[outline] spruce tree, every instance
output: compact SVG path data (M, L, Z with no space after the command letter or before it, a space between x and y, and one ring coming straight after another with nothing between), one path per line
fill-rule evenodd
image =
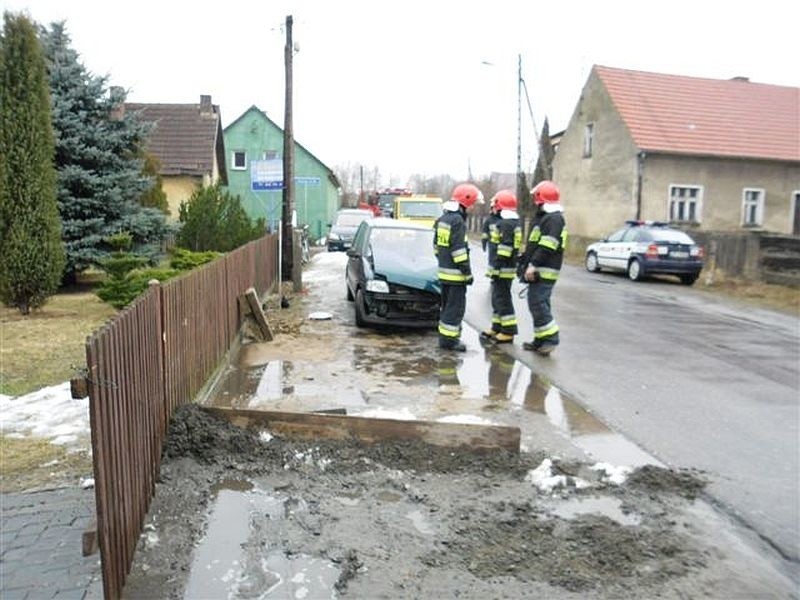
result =
M163 213L158 209L141 206L140 199L153 186L154 180L144 173L143 145L151 125L139 122L133 114L124 114L119 110L127 95L120 87L107 88L107 78L93 75L81 63L62 22L42 29L40 34L46 53L53 106L53 124L56 134L55 162L58 172L58 203L62 221L67 257L66 280L70 280L92 265L99 265L113 251L105 240L121 232L131 233L133 239L132 252L147 256L154 262L160 251L161 242L170 231Z
M23 315L40 306L57 290L65 264L56 196L56 172L53 165L54 145L45 59L33 24L27 17L6 12L0 46L0 298L6 305L16 307Z

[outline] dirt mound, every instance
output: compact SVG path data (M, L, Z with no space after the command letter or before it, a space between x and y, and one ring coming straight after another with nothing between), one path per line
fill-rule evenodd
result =
M191 404L175 410L165 445L162 477L126 592L133 599L157 592L165 597L182 598L194 548L206 534L208 512L219 487L234 480L250 482L242 488L262 490L285 503L285 519L250 514L250 537L242 542L241 579L250 582L273 580L260 570L264 554L275 550L287 557L312 556L327 558L340 571L334 587L339 597L461 597L636 598L646 596L680 597L709 593L718 577L713 556L687 525L684 512L705 483L693 474L651 467L635 470L624 485L611 484L585 463L552 461L552 475L565 478L565 485L551 492L537 489L526 476L542 462L542 456L504 452L474 453L405 442L366 445L355 440L314 442L276 438L257 430L244 430ZM564 516L554 512L560 503L598 500L636 518L627 523L596 510ZM160 543L148 545L148 531L159 531ZM409 518L417 524L409 529Z

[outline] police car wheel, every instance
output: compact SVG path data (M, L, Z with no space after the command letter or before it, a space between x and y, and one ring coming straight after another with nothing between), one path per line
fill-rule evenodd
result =
M590 252L586 255L585 262L585 268L590 272L599 272L600 268L598 264L597 256L595 252Z
M629 262L627 274L629 278L633 281L640 281L644 275L644 271L639 260L638 259L634 259Z

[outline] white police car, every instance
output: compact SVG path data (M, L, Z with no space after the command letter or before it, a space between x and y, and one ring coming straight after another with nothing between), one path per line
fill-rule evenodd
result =
M662 222L633 220L626 222L626 227L616 231L603 240L590 244L586 249L585 266L588 271L597 272L604 270L625 272L631 280L638 281L651 274L665 274L677 276L683 284L692 285L697 279L703 267L704 250L702 246L697 245L689 235Z

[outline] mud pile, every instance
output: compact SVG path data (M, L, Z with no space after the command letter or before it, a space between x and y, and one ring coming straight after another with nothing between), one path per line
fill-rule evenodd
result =
M265 556L278 556L289 562L304 557L327 561L338 575L322 597L378 598L447 597L477 598L498 597L600 598L680 597L741 595L742 590L763 594L763 581L743 574L737 557L709 544L693 508L704 484L701 475L648 466L635 471L621 485L611 483L586 464L553 462L552 474L563 475L566 484L546 492L531 484L529 474L541 464L544 456L503 452L475 453L408 443L313 442L275 438L262 431L241 429L190 404L176 411L163 452L162 475L125 592L129 598L184 597L187 584L203 568L192 562L199 542L209 543L208 518L221 489L243 490L254 508L238 517L247 521L247 533L225 583L229 597L295 597L298 585L269 571ZM591 501L600 509L570 513L561 509ZM276 513L262 508L258 496L283 507Z

